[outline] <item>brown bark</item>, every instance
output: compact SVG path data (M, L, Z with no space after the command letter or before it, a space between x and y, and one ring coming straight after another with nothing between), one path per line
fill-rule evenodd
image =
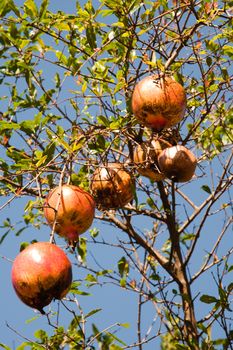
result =
M179 287L179 291L182 299L182 306L184 315L184 319L183 338L192 350L199 350L198 341L198 335L197 324L194 309L191 290L189 281L187 275L186 269L186 265L184 264L180 246L179 235L177 228L175 217L175 203L170 204L166 191L162 182L158 182L158 187L163 205L166 215L167 221L166 221L170 236L171 242L170 265L170 274L173 276ZM173 193L173 203L174 201L174 191Z

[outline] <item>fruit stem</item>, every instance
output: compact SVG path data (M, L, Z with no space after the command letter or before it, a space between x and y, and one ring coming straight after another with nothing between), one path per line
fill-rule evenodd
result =
M43 309L43 308L37 310L43 315L47 314L46 313Z

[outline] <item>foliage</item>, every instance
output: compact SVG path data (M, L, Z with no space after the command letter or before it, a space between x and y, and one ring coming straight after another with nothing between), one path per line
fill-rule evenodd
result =
M0 72L1 94L0 135L0 191L2 212L9 205L16 208L20 198L26 198L25 210L22 217L17 219L7 217L2 220L0 244L4 245L11 235L22 236L30 229L45 230L42 208L44 199L49 190L60 183L72 183L89 191L91 176L95 169L108 161L122 162L136 181L135 200L120 210L97 211L92 229L81 238L78 247L67 251L74 260L73 265L83 276L81 280L75 281L67 298L61 302L62 310L54 304L52 310L73 316L67 328L53 321L51 310L46 316L53 334L49 335L46 330L36 330L34 340L27 339L16 349L62 349L67 346L71 349L101 349L154 348L161 337L161 349L226 349L231 348L232 332L232 246L229 235L232 219L230 190L232 183L232 66L232 1L163 0L155 1L124 0L76 1L76 13L53 12L53 1L25 0L20 8L13 0L0 2ZM164 138L176 133L180 143L193 150L198 158L198 166L195 177L187 184L178 184L167 180L155 183L139 175L131 157L138 143L151 137L151 131L139 125L132 114L130 100L135 85L144 75L170 73L185 87L187 95L187 110L184 120L172 129L162 134ZM104 288L111 283L138 299L138 317L134 341L130 343L116 335L118 330L128 325L116 323L104 329L94 324L87 329L84 325L101 310L97 307L85 314L78 300L80 294L87 298L96 287ZM114 249L118 260L103 267L102 261L89 262L91 254L100 244L103 252ZM156 317L145 332L142 319L145 305L149 305ZM110 234L105 234L106 227L110 228ZM8 345L0 344L2 348L8 349ZM204 285L206 277L210 282Z

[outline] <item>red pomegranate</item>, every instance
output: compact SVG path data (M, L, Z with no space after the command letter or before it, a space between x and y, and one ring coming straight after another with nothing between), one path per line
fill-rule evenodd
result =
M133 92L132 99L132 109L133 113L140 123L144 124L146 126L151 128L156 131L161 131L162 129L171 127L178 123L184 116L186 105L186 96L184 88L172 77L159 77L154 75L152 76L148 76L141 80L136 86Z
M161 170L165 175L167 177L177 182L186 182L190 180L194 175L197 162L195 155L189 150L185 147L181 145L174 146L164 149L158 158L158 163Z
M91 189L96 202L100 209L115 209L123 207L128 203L134 198L134 191L135 185L133 180L130 174L124 169L122 164L118 163L108 163L107 165L97 168L94 173L92 178L91 185Z
M14 261L12 269L12 284L19 298L27 305L38 310L44 314L43 307L49 304L54 299L61 299L68 293L72 280L72 269L71 264L64 251L57 246L48 242L38 242L28 246L21 252L19 254Z
M62 186L58 186L49 192L44 204L44 214L47 221L51 228L53 227L55 220L55 232L71 241L75 241L78 240L79 235L85 232L91 225L93 221L95 212L95 202L93 198L89 193L78 187L73 185L64 185Z
M172 146L168 142L162 139L153 139L150 141L145 141L138 145L134 150L133 159L139 173L143 176L150 178L151 181L161 181L166 177L160 170L158 166L158 157L164 148Z

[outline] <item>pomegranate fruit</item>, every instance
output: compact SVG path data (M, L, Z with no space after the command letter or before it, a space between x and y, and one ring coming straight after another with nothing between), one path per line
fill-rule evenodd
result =
M178 123L184 116L186 105L186 95L183 87L171 77L159 77L155 75L151 76L147 76L138 83L135 88L132 95L132 109L133 113L140 123L144 124L146 126L151 128L156 131L161 131L162 129L171 127Z
M105 166L103 166L96 169L93 175L91 183L91 189L94 197L98 206L102 209L116 209L124 206L131 201L134 197L134 191L135 185L129 173L123 169L123 165L119 163L109 163Z
M164 148L172 146L168 142L162 139L153 139L150 141L145 141L138 145L134 150L133 159L139 173L144 176L150 178L151 181L161 181L166 177L160 170L158 166L158 157Z
M158 163L161 170L165 175L167 177L177 182L186 182L190 180L193 176L196 168L197 160L194 154L189 150L185 147L181 145L171 147L167 148L162 151L158 158Z
M27 305L38 310L44 314L43 307L49 304L54 299L61 299L68 293L72 280L72 269L71 264L64 251L57 246L48 242L37 242L26 247L16 258L13 263L12 272L12 283L18 297Z
M89 193L78 187L73 185L64 185L62 186L58 186L49 192L44 204L44 214L47 221L51 228L53 226L55 221L55 232L71 241L75 241L78 240L79 235L83 233L90 227L92 223L94 218L95 208L95 202L93 198Z

